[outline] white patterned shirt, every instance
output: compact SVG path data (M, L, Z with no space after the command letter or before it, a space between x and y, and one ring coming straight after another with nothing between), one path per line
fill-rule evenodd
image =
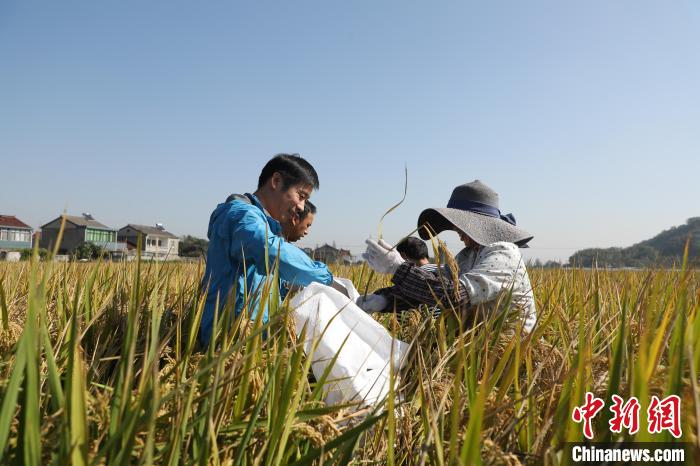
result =
M524 321L524 329L529 332L534 326L536 319L536 307L534 299L534 295L524 261L519 249L515 244L507 242L496 242L478 249L464 248L455 258L459 268L459 280L461 285L466 287L470 304L475 305L495 301L502 292L508 292L512 289L512 305L520 307Z
M455 287L454 280L444 280L452 274L419 267L407 262L401 265L392 278L393 286L385 293L404 299L408 302L435 305L437 301L452 302L456 299L458 304L474 305L495 303L501 294L512 291L512 300L511 305L520 309L524 322L524 329L529 332L534 326L536 319L536 309L533 292L521 253L515 244L506 242L498 242L476 249L466 248L459 252L455 258L458 268L459 287ZM447 267L443 266L442 271L446 271Z

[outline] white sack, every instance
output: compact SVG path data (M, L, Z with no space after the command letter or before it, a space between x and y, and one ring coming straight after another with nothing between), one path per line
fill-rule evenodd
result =
M334 289L314 282L296 295L291 301L290 306L293 312L298 336L306 323L307 331L304 349L308 356L312 348L313 340L320 340L313 356L312 369L314 376L318 380L336 353L340 353L327 378L324 389L328 391L325 400L327 404L337 404L360 401L364 405L371 405L386 397L389 387L389 365L392 343L394 344L394 369L396 374L402 363L409 345L399 340L394 339L384 327L356 305L355 302ZM349 279L337 279L347 288L350 296L356 299L359 294Z

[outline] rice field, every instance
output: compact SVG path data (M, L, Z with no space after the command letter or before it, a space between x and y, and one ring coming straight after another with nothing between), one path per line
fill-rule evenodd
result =
M317 464L565 464L564 443L583 440L582 425L572 421L573 408L583 405L587 391L606 401L606 407L594 419L595 440L676 441L698 444L700 333L698 273L684 270L615 271L569 269L529 271L538 303L539 322L532 335L521 337L513 313L500 312L475 327L464 327L456 313L448 311L436 319L423 309L378 318L398 339L415 342L398 389L379 407L327 406L322 402L324 382L309 375L310 360L305 357L286 303L272 306L268 324L223 313L215 346L196 348L196 331L204 302L198 288L204 264L168 263L0 263L0 464L153 464L294 465ZM608 424L613 395L639 398L643 420L652 395L660 397L680 395L682 437L677 440L668 432L650 434L643 423L637 434L611 434ZM335 266L334 274L352 279L360 291L387 285L390 277L370 273L363 266Z

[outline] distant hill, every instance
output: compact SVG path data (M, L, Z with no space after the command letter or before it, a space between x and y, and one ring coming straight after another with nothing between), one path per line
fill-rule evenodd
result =
M588 267L595 265L599 267L645 267L659 265L671 265L676 264L680 265L686 241L690 236L689 257L689 262L695 266L700 265L700 217L688 218L686 224L671 228L662 232L654 237L626 248L615 247L609 248L592 248L578 251L569 258L569 263L573 265Z

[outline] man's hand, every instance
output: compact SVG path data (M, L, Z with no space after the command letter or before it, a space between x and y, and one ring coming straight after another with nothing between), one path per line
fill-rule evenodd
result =
M360 296L355 303L363 310L368 313L381 311L385 309L388 304L388 300L385 296L381 295L373 294L364 296Z
M404 261L400 254L382 239L375 241L371 239L366 239L367 248L362 257L366 260L371 268L377 272L382 273L389 273L393 274Z

